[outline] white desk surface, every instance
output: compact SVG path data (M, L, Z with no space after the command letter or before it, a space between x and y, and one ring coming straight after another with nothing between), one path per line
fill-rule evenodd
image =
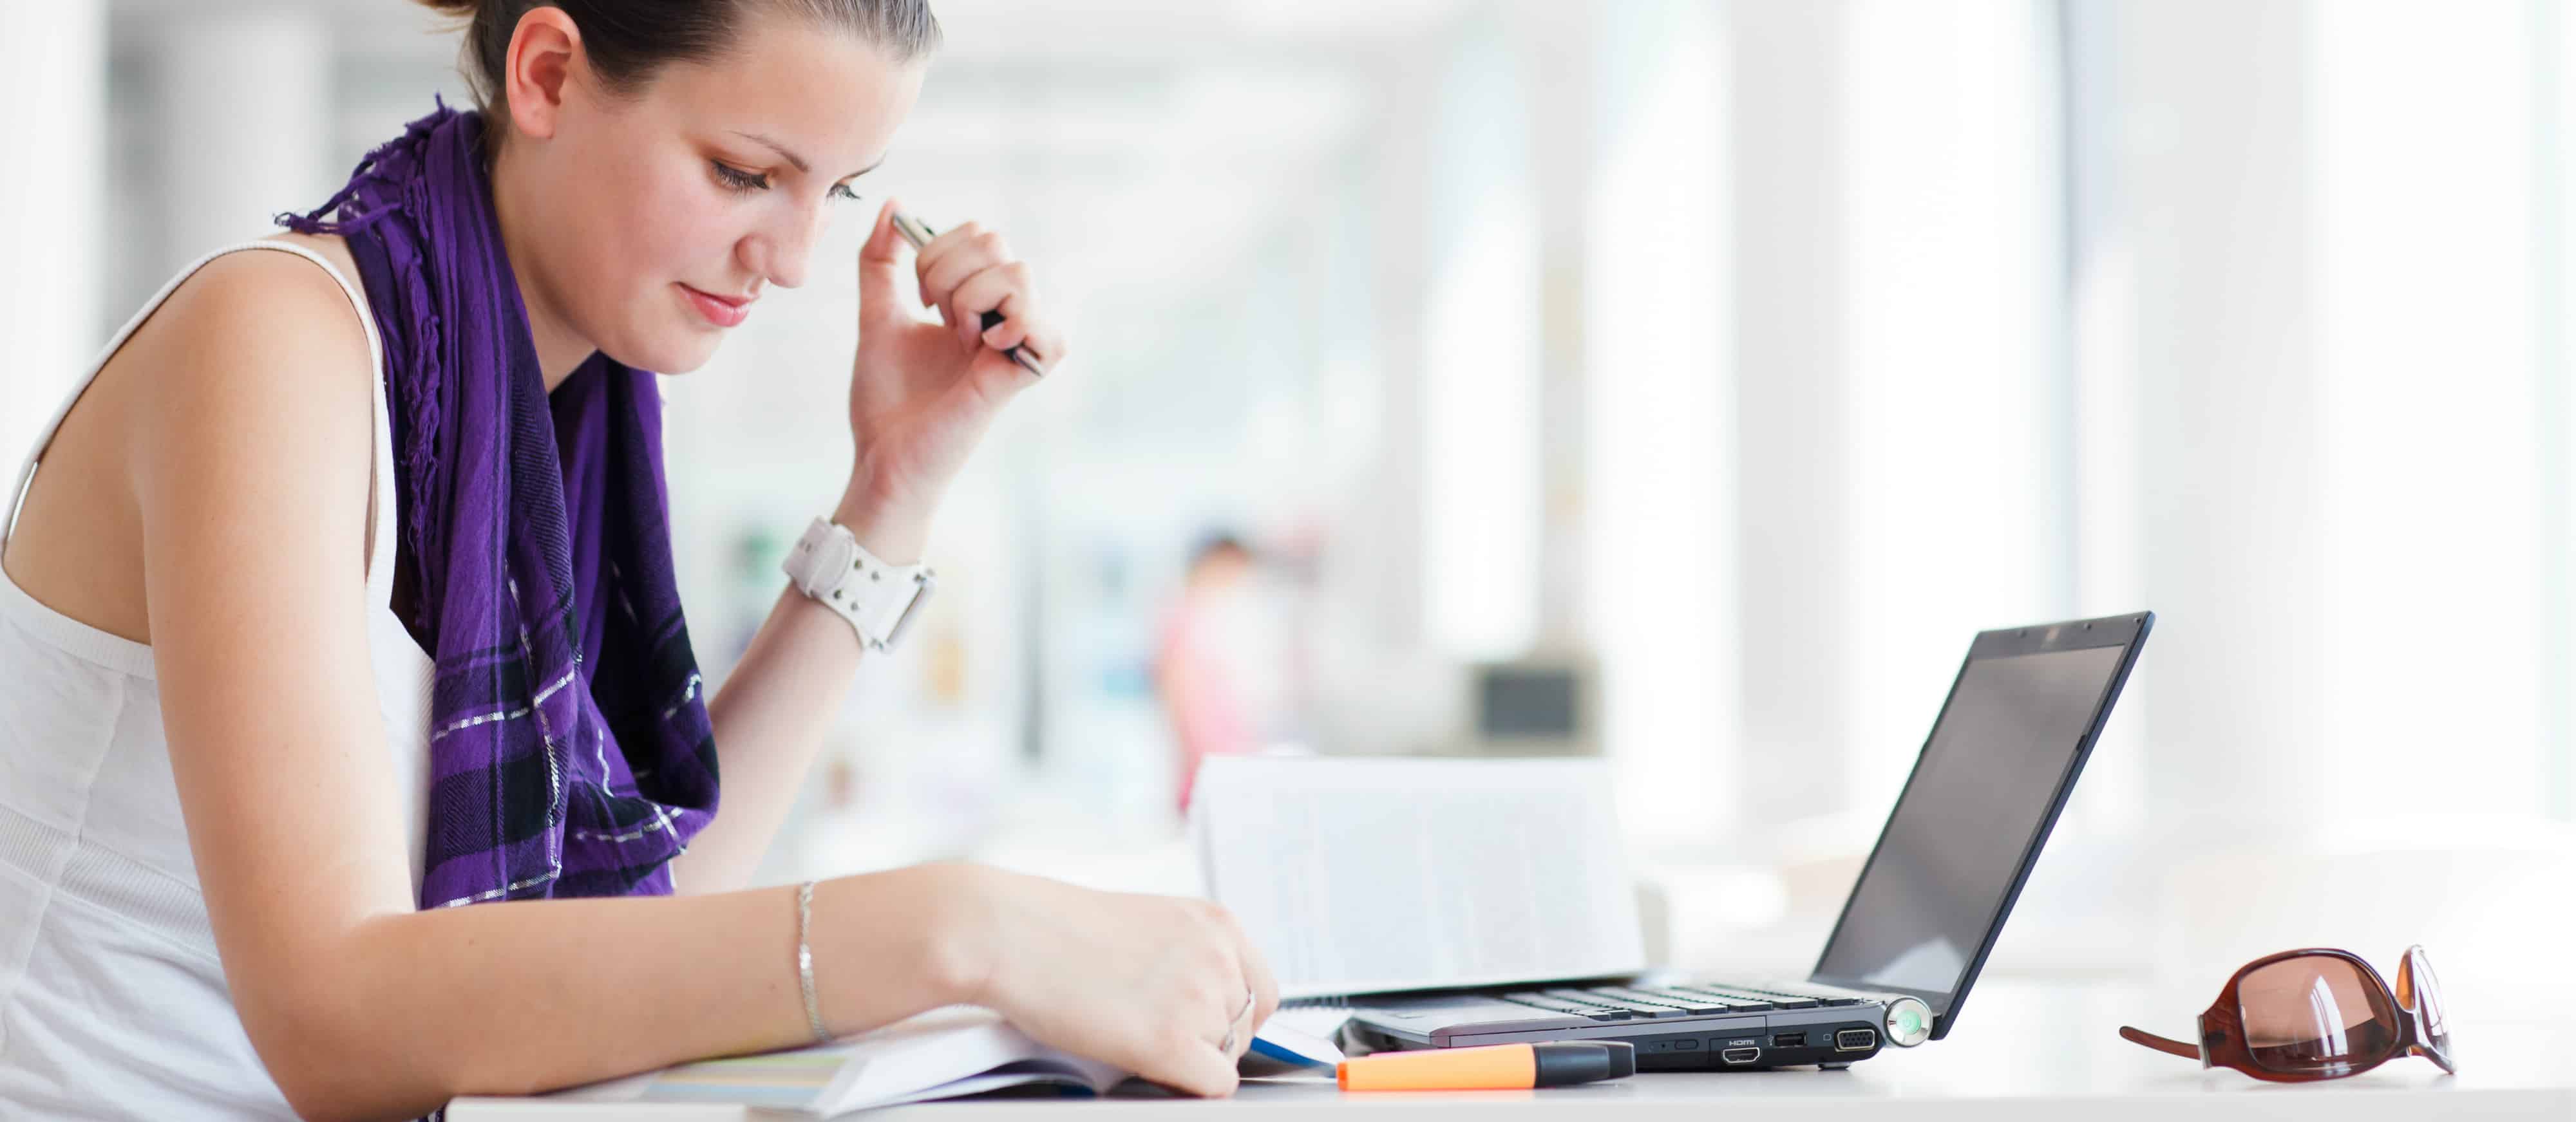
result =
M2421 1122L2428 1119L2531 1119L2576 1122L2576 1028L2532 1020L2481 1020L2474 1010L2453 1009L2462 1074L2451 1078L2422 1058L2399 1059L2361 1076L2315 1084L2275 1085L2157 1053L2116 1038L2121 1023L2185 1037L2221 979L2187 996L2152 994L2133 985L1994 982L1977 988L1953 1037L1910 1050L1891 1048L1842 1072L1807 1069L1736 1073L1653 1073L1587 1086L1518 1092L1343 1094L1327 1077L1247 1081L1231 1100L1114 1096L1098 1100L1026 1099L923 1104L865 1115L881 1122L1019 1122L1062 1114L1083 1118L1281 1117L1430 1119L1480 1117L1508 1110L1513 1118L1655 1118L1708 1122L1713 1107L1748 1117L1867 1122L2166 1121L2188 1114L2192 1122L2312 1118L2337 1122ZM588 1122L613 1118L655 1122L721 1122L777 1116L738 1108L695 1105L577 1104L525 1099L460 1099L449 1108L451 1122Z

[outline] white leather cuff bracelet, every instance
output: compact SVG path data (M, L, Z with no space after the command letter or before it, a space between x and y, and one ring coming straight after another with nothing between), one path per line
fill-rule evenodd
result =
M935 573L924 565L898 566L888 564L866 551L846 528L817 517L800 538L781 566L800 592L834 610L852 625L865 646L873 650L887 650L899 637L918 607L935 588Z

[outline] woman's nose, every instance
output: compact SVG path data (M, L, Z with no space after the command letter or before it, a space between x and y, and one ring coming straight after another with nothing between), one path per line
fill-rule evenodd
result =
M769 228L756 232L742 243L744 265L755 274L782 288L797 288L804 282L811 252L825 226L823 208L807 206L796 209Z

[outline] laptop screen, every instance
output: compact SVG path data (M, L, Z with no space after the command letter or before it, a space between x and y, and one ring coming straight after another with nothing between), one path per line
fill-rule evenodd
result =
M1935 1014L1935 1036L1945 1034L1951 1012L1975 977L2106 717L2152 617L2142 615L1991 632L1979 635L1816 970L1815 980L1852 988L1906 992L1922 998Z

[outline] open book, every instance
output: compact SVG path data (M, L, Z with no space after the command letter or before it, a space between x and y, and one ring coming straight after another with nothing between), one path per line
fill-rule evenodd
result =
M1101 1095L1127 1078L1126 1071L1041 1045L988 1009L960 1006L936 1010L834 1044L678 1065L660 1071L559 1092L548 1097L589 1102L664 1102L741 1104L826 1118L881 1107L965 1096L1014 1087L1053 1087L1067 1095ZM1299 1066L1328 1066L1342 1058L1334 1047L1283 1024L1263 1027L1245 1061L1246 1074Z
M1195 782L1191 816L1209 896L1230 909L1273 967L1285 999L1633 974L1646 966L1639 914L1624 857L1606 763L1597 759L1498 760L1278 757L1217 757L1204 762Z
M655 1072L559 1092L550 1097L591 1102L682 1102L733 1103L827 1117L873 1108L969 1095L1015 1086L1050 1085L1074 1095L1103 1095L1127 1074L1109 1065L1044 1047L987 1009L950 1006L829 1045L683 1064Z

